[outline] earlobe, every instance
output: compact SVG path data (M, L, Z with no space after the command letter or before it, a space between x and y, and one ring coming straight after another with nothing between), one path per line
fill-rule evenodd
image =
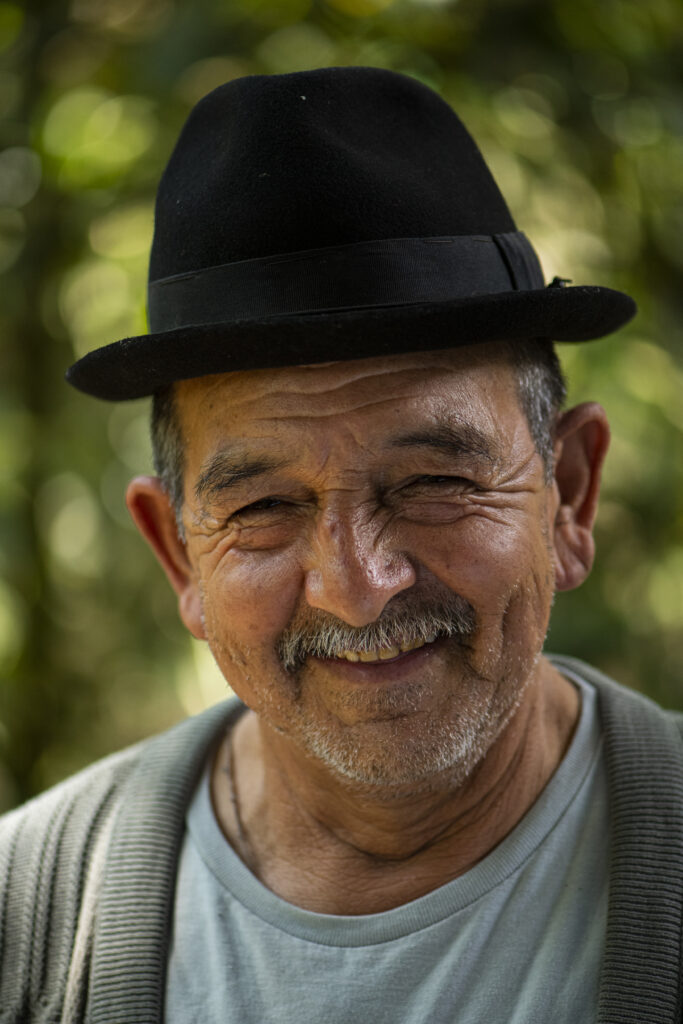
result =
M140 476L131 480L126 493L126 502L131 515L139 531L152 549L177 595L181 619L192 635L199 639L206 639L204 630L199 583L188 556L186 545L179 535L173 506L159 478L150 476Z
M609 443L609 427L604 409L596 403L584 403L563 414L556 425L556 454L555 477L559 500L554 525L554 538L556 590L569 590L578 587L587 577L592 567L594 555L593 527L597 511L601 472Z

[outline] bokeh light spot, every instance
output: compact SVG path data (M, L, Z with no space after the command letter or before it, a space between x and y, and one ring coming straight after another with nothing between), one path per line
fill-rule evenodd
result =
M91 578L99 575L103 568L103 552L101 542L101 525L99 507L88 484L77 474L68 472L56 475L46 482L38 493L36 504L36 519L52 560L55 574L61 575L66 572L71 576Z
M137 203L129 206L119 207L92 222L89 231L89 240L94 253L117 260L127 260L142 256L147 261L153 230L153 203Z
M172 14L173 8L170 0L72 0L71 13L73 20L84 24L96 26L114 33L136 38L144 37L157 32Z
M209 92L221 85L234 79L248 75L251 71L249 63L244 59L229 57L213 57L198 61L189 66L182 74L176 86L176 93L189 105L193 105Z
M41 177L41 163L40 158L36 152L26 147L11 147L0 153L0 204L12 207L21 207L27 204L34 196L39 188Z
M270 72L283 73L306 70L329 65L334 63L336 51L335 45L325 32L313 25L302 24L280 29L268 36L258 48L258 56Z
M531 139L547 139L554 131L554 123L552 119L552 110L539 94L531 90L511 87L500 90L494 98L494 107L498 117L505 128L515 135Z
M93 348L116 339L116 335L125 334L131 324L131 291L129 275L118 265L108 261L98 260L79 265L65 275L59 293L59 307L62 318L69 331L76 356L80 357Z
M153 105L148 99L135 96L112 97L102 89L89 87L71 90L56 101L45 119L42 136L45 150L61 162L61 180L67 185L96 185L104 181L117 178L126 167L136 161L151 145L156 137L157 125L152 111Z
M48 40L41 53L40 66L41 73L47 80L64 89L81 84L94 75L105 60L107 55L106 40L95 38L93 33L86 33L78 28L68 28L59 32Z
M146 405L122 403L113 407L108 419L108 436L113 449L121 462L131 472L147 472L152 466L149 424L149 410Z

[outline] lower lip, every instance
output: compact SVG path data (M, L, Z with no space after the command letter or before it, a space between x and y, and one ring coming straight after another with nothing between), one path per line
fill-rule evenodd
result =
M342 658L318 658L312 659L327 668L331 668L343 674L346 678L365 683L370 682L384 682L399 679L406 674L428 659L443 646L445 640L440 639L411 651L403 652L391 659L368 662L359 661L355 662Z

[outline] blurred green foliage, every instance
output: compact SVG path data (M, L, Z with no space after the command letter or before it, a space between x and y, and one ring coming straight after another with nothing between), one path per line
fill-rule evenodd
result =
M148 734L217 698L226 689L203 648L189 640L179 623L171 590L129 522L122 495L129 475L150 469L146 402L110 406L72 392L61 380L65 366L92 347L145 330L145 281L155 185L188 110L206 91L235 76L336 64L373 64L407 72L441 91L474 132L521 226L537 244L547 274L622 288L637 297L642 312L619 336L592 344L561 347L575 401L594 396L606 405L615 432L597 530L598 566L582 590L558 598L548 648L576 654L671 706L683 707L683 353L681 344L683 247L682 10L679 0L322 0L82 0L18 3L0 1L0 336L2 340L0 384L0 806L9 806L107 751Z

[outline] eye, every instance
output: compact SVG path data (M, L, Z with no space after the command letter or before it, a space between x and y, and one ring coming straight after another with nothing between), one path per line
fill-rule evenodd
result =
M424 474L407 480L393 492L391 503L401 515L420 523L452 523L461 516L466 509L472 495L482 489L472 480L462 476L439 474Z
M436 475L424 475L416 478L407 485L408 489L424 490L433 489L448 489L448 488L460 490L466 488L475 486L470 479L460 476Z
M267 497L253 502L248 505L241 508L234 513L230 518L241 517L253 513L266 511L283 505L282 500L274 497Z

